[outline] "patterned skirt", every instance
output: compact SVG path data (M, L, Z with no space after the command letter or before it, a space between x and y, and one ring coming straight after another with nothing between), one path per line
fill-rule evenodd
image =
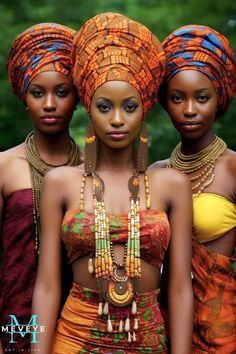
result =
M193 258L192 262L194 279L193 278L194 298L194 308L195 306L194 317L193 344L192 349L192 354L236 354L236 287L235 274L236 264L235 257L228 258L228 257L208 251L206 247L200 244L193 238Z
M61 318L58 322L57 328L54 340L52 354L81 354L90 353L113 354L158 353L168 353L165 325L157 299L159 290L146 293L140 294L136 300L137 304L137 313L135 316L138 320L138 329L135 330L135 339L134 341L133 331L130 335L132 339L130 343L128 340L128 333L124 331L120 332L119 327L120 320L123 320L129 316L130 311L129 307L116 307L109 304L109 311L113 329L112 333L107 332L107 315L98 316L99 293L97 291L85 288L76 283L74 283L69 296L65 304L61 314ZM134 320L131 315L130 319L131 327Z

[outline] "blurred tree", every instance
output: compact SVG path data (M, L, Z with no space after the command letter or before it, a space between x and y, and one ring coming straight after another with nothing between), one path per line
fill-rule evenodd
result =
M100 12L111 11L123 13L132 18L143 23L153 31L161 41L171 32L181 26L192 23L209 25L227 36L236 51L236 1L207 0L200 3L195 0L172 0L74 0L26 0L22 1L14 0L0 0L0 41L1 45L0 52L0 95L1 99L0 112L0 152L23 141L26 135L32 128L30 120L27 116L23 105L12 92L9 84L5 65L8 51L16 35L28 27L39 22L59 22L77 29L89 18ZM150 114L148 125L150 133L150 162L167 157L179 139L166 114L162 108L157 105ZM236 150L235 130L236 125L233 119L236 115L236 99L225 116L216 123L216 131L228 144L232 148ZM71 127L72 136L83 146L83 136L87 120L85 110L80 105L75 113Z

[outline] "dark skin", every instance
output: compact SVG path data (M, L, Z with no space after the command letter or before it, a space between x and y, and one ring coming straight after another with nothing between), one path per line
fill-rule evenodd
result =
M217 116L217 108L218 104L216 91L210 79L198 71L186 70L175 75L168 84L165 101L165 107L171 119L173 124L179 133L182 141L182 152L187 155L197 153L212 142L214 138L213 125ZM215 177L213 183L203 190L205 192L214 193L222 196L229 200L235 204L236 200L236 153L228 148L217 160L215 166ZM236 236L235 227L217 239L203 244L211 251L230 257L232 254L235 246ZM152 168L168 165L168 160L154 163L151 167ZM201 172L197 170L197 175ZM190 178L194 174L189 174Z
M32 80L27 91L24 104L28 107L28 111L34 125L34 139L41 157L46 161L52 164L62 164L67 161L70 148L69 124L77 101L77 96L71 80L67 76L55 71L47 71L39 74ZM31 183L28 163L25 156L24 143L23 143L0 154L0 223L5 200L13 193L18 190L31 188ZM0 354L1 352L1 344L0 346Z
M34 126L34 139L41 157L46 161L52 164L62 164L67 161L70 148L69 123L72 117L77 98L72 82L69 78L62 74L54 71L43 72L35 77L30 84L25 99L25 104L27 107ZM25 156L24 147L23 143L0 154L0 166L1 170L0 185L0 212L2 209L4 200L11 195L14 191L27 188L31 188L31 184L28 163Z
M102 85L95 91L91 105L91 119L95 129L98 141L98 158L96 170L102 178L105 184L104 198L106 211L117 214L129 212L130 208L129 198L128 181L135 168L134 139L140 128L143 116L142 100L139 93L134 87L124 81L111 81ZM193 304L193 298L190 273L191 265L191 196L190 187L186 176L172 169L164 169L156 171L151 171L148 175L152 200L152 209L163 211L168 213L171 231L171 239L169 248L170 262L169 296L171 341L172 345L171 354L190 354L191 343ZM50 171L45 178L41 206L41 249L37 279L33 299L33 313L39 314L39 322L45 324L46 331L35 348L39 349L45 354L49 354L51 349L53 334L55 329L60 293L60 237L61 225L66 210L79 210L80 192L83 170L82 166L77 168L73 167L60 168L56 171ZM141 260L142 277L138 285L138 292L150 291L159 287L160 277L160 270ZM88 273L88 256L73 261L74 280L84 286L93 289L97 289L96 278ZM85 211L93 213L92 190L92 182L90 176L86 180L84 195L85 201ZM140 188L141 210L146 210L144 182L144 178L140 175ZM114 256L118 262L123 259L124 245L114 245ZM51 210L50 218L46 210ZM45 304L42 311L41 303Z

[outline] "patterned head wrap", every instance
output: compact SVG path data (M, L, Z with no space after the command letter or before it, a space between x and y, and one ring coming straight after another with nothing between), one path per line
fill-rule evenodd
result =
M57 71L67 76L71 76L71 58L70 58L73 40L75 33L75 31L67 27L54 23L41 23L31 27L17 36L13 43L8 56L7 66L9 78L13 88L14 93L19 96L20 99L24 99L30 82L41 72L46 71Z
M159 86L163 80L165 69L165 56L159 41L145 26L126 17L120 14L114 13L104 13L96 16L87 21L75 37L72 53L72 61L74 65L73 72L74 81L78 91L79 95L83 102L87 111L90 112L91 101L94 93L99 86L108 81L118 80L127 82L134 86L139 92L142 99L144 114L148 112L157 99L157 94Z
M210 27L197 25L188 25L178 29L168 36L162 44L166 54L167 64L166 78L167 82L177 73L184 70L196 70L206 75L212 82L218 97L218 108L221 113L225 111L233 97L236 86L236 57L227 38Z

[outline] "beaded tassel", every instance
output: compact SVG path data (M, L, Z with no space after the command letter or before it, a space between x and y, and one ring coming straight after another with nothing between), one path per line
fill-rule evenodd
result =
M149 184L147 175L145 172L144 177L145 186L146 202L146 208L149 209L151 208L151 196L149 190Z
M128 242L127 247L126 268L127 276L132 278L136 277L141 279L141 275L140 252L140 211L139 198L135 202L131 197L131 211L128 215Z
M96 248L95 257L95 270L96 278L101 278L106 276L111 277L113 276L113 272L111 251L109 229L109 219L106 215L104 201L97 201L96 194L96 184L99 183L98 179L93 179L93 183L94 195L93 200L94 204L95 224L95 244Z
M84 211L84 190L86 178L86 174L83 174L82 183L81 181L80 197L80 210L83 211Z

